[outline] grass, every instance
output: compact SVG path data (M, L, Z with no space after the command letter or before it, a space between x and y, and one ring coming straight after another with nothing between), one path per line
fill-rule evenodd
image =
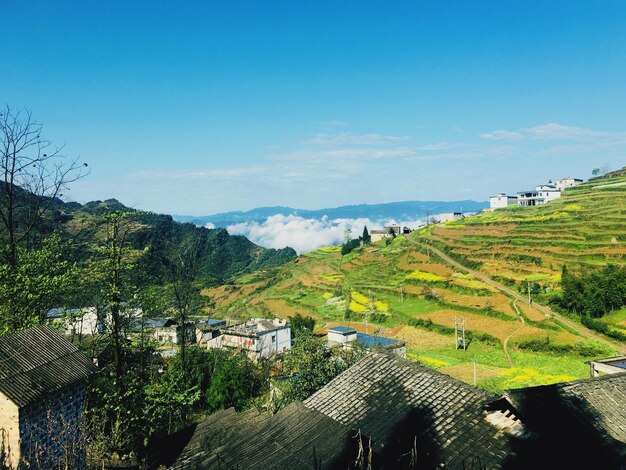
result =
M234 286L208 287L202 293L214 299L216 307L208 313L213 317L288 316L297 312L314 317L318 325L345 323L347 314L351 321L363 322L366 311L370 311L369 323L374 328L382 328L388 335L407 341L408 357L467 381L472 381L475 358L479 385L494 391L588 376L587 359L598 359L583 354L611 355L610 351L577 346L583 339L564 325L518 303L518 307L526 319L526 326L518 332L521 324L510 299L469 274L456 272L427 250L410 243L411 239L426 240L468 266L478 269L516 289L525 291L527 281L538 285L546 298L558 290L561 266L565 263L574 268L600 266L609 262L625 263L626 248L626 177L622 176L592 182L566 191L562 198L544 206L527 208L511 207L444 225L430 226L407 237L399 235L388 244L384 241L342 256L339 247L325 247L302 256L299 260L266 273L254 273L237 279ZM456 350L452 330L455 316L463 316L473 337L467 351ZM604 320L615 330L626 331L626 308L606 316ZM539 346L520 350L517 344L548 337L556 347L539 350ZM509 345L513 368L509 365L502 343L513 332ZM598 189L601 184L619 184Z

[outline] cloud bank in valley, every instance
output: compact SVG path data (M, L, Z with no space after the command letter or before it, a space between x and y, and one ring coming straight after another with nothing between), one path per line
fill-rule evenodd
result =
M234 224L227 227L228 232L233 235L244 235L253 242L267 248L282 248L289 246L295 249L299 254L308 252L323 246L336 245L343 243L346 227L351 227L352 238L356 238L362 234L364 226L368 226L368 230L380 229L387 225L394 223L414 228L422 224L420 220L403 221L387 220L379 220L375 221L368 218L348 219L337 219L331 220L325 216L320 219L308 218L292 215L275 215L267 218L264 222L249 222Z

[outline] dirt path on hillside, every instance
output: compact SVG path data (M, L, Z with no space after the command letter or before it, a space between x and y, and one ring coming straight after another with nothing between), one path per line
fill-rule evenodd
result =
M525 321L524 317L517 306L517 299L514 299L513 306L518 315L521 322L521 326L516 330L510 334L504 339L503 344L503 349L510 367L513 367L513 362L510 355L508 348L508 343L511 337L518 333L525 325Z
M415 241L407 237L408 241L413 244L429 250L451 265L461 270L474 276L487 284L492 286L516 300L525 302L526 298L519 293L504 285L492 279L483 273L478 271L473 270L463 265L433 246ZM580 324L576 323L544 306L533 301L532 307L539 311L548 317L556 319L562 324L586 338L601 342L618 351L622 354L626 354L626 346L622 344L612 341L589 329Z

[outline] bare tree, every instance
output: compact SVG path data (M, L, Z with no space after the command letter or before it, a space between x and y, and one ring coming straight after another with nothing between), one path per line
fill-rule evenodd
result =
M63 147L54 147L52 143L41 138L42 125L33 119L30 110L14 110L7 106L0 113L0 229L0 239L2 246L0 253L1 258L12 270L16 270L19 262L18 255L18 246L28 241L33 230L69 183L76 181L87 174L86 163L81 164L77 159L68 159L62 153Z

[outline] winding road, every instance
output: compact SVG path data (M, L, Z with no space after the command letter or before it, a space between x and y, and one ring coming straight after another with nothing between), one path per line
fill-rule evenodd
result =
M527 302L524 296L510 288L492 279L483 273L478 271L473 270L463 265L440 250L430 245L413 240L407 237L408 242L421 247L430 251L452 266L469 274L511 297L516 301ZM531 306L548 317L556 320L568 328L574 331L585 338L597 341L609 346L617 351L621 354L626 354L626 345L611 340L571 320L543 305L533 302ZM510 336L505 339L504 349L510 361L506 345Z

